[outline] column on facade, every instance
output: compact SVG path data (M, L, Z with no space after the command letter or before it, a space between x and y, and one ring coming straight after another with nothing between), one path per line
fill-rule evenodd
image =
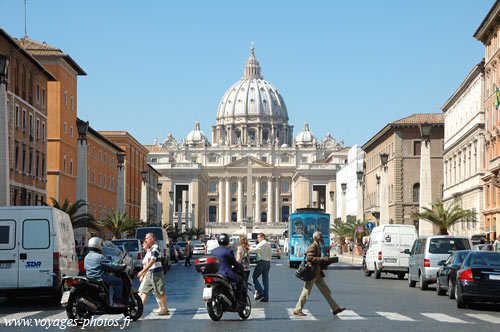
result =
M254 221L256 222L260 222L260 210L261 196L260 181L261 181L260 177L256 177L255 180L255 198L256 196L255 205L255 217Z
M140 218L143 222L147 222L148 220L148 185L147 180L142 180L141 183L141 190L140 211Z
M8 141L9 133L9 111L7 108L7 81L2 77L0 80L0 206L10 206L10 184L9 139Z
M268 179L267 198L268 203L267 220L268 223L272 222L274 217L273 212L274 205L273 192L273 178L271 175Z
M231 204L231 178L227 176L226 181L225 201L225 223L229 223L231 220L231 208L230 210Z
M263 143L262 129L262 126L260 125L258 125L257 133L257 137L260 145L261 144Z
M280 178L278 177L276 177L275 186L275 202L274 200L275 206L275 210L274 208L275 216L275 223L281 222L280 221L280 186Z
M215 126L212 126L211 129L212 138L212 142L214 142L215 144L216 140L216 133Z
M485 148L484 150L485 144L485 138L483 134L480 134L479 137L478 141L475 142L475 146L476 162L476 172L483 172L484 174L484 158L485 158L484 154Z
M242 144L246 144L248 143L247 134L247 129L246 125L243 125L242 127L241 138L241 142Z
M237 222L240 223L243 221L243 177L238 177L237 188Z
M225 190L224 185L224 178L220 177L222 178L219 178L218 192L218 215L217 222L220 223L224 223L225 219L224 214L224 210L223 191Z

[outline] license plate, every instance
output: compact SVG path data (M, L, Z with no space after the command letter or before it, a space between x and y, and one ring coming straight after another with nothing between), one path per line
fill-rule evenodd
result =
M63 305L65 305L69 302L68 301L70 295L70 291L66 291L64 292L63 292L60 303Z
M11 267L11 263L0 263L0 269L10 269Z
M390 263L396 263L397 261L397 259L395 258L387 258L386 257L385 262Z
M212 288L204 288L203 293L203 299L206 300L211 299L212 295Z
M490 275L489 278L491 280L500 280L500 275Z

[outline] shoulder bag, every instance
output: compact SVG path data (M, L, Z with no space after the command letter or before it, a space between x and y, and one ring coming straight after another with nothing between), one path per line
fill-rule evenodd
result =
M307 255L305 255L304 259L299 266L295 274L296 277L306 282L310 282L313 280L314 276L314 270L312 265L307 264Z

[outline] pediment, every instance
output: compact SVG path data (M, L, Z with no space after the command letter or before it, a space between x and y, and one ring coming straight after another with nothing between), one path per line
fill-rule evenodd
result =
M251 160L252 165L252 169L259 168L272 168L273 166L263 161L253 157L246 156L242 158L230 163L231 164L226 165L226 167L239 168L247 168L250 160Z

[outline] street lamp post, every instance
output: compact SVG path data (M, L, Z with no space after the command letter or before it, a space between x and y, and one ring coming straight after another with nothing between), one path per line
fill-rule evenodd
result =
M0 54L0 206L6 206L10 205L10 174L8 136L8 121L9 111L7 108L7 95L8 73L9 59L7 55Z
M419 205L419 212L424 212L423 207L431 208L432 201L431 170L430 140L432 125L429 123L421 123L419 127L422 140L420 158L420 182ZM433 235L433 225L428 221L424 219L419 219L419 236Z
M362 221L363 219L364 221L364 216L363 209L364 211L363 204L363 181L364 173L362 170L358 170L356 174L357 174L358 186L357 185L358 190L357 195L357 219Z
M172 231L174 228L173 211L174 210L173 197L174 192L173 191L169 191L169 226L170 224Z
M147 222L148 220L148 172L146 171L141 171L140 173L142 178L141 195L140 214L140 218L143 222Z
M156 212L156 219L158 223L159 224L163 226L162 213L161 194L162 188L162 184L163 183L159 182L157 184L157 193Z
M380 183L380 189L379 191L381 196L380 201L381 206L380 209L380 224L389 224L389 209L388 204L387 181L387 166L389 154L385 153L380 153L380 159L382 167L382 171Z
M77 156L77 168L76 191L76 200L83 200L87 203L87 187L88 183L87 160L87 150L88 146L87 141L87 136L89 125L89 121L83 121L77 118L76 123L78 133ZM79 213L88 213L88 206L86 205L80 208Z
M125 211L125 203L124 180L124 168L125 154L123 153L117 153L117 187L116 185L117 191L117 203L116 208L120 213L124 213Z
M192 227L191 228L195 227L195 208L196 204L194 202L192 205L191 203L192 210L191 219L191 223L190 223Z
M189 229L189 211L189 202L187 199L185 202L185 222L183 226L183 233L187 228Z

